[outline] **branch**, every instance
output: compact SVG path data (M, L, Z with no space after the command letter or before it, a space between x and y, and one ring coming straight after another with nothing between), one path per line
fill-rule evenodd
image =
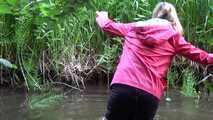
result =
M211 74L208 75L201 80L195 85L197 85L201 84L201 83L206 81L209 77L213 77L213 75Z

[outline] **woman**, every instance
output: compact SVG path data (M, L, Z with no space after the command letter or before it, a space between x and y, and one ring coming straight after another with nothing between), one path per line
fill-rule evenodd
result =
M108 13L104 11L96 12L97 16L96 20L98 25L105 31L114 35L119 36L124 38L123 51L118 65L111 84L111 88L110 95L107 107L107 112L105 116L107 120L152 120L157 110L159 102L166 86L166 79L165 79L167 71L175 55L178 54L203 64L213 64L213 54L209 54L206 52L195 47L186 41L184 40L182 27L177 16L176 10L172 4L165 2L160 2L156 7L153 12L153 18L146 21L142 21L133 23L116 23L108 18Z

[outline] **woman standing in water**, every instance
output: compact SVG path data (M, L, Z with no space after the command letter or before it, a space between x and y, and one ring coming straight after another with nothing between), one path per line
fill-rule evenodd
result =
M133 23L116 23L108 18L108 13L104 11L96 12L97 14L96 20L98 25L106 32L113 34L113 35L123 37L124 39L122 54L111 84L111 89L107 107L107 112L104 117L108 120L153 120L154 116L155 115L162 95L167 84L165 76L166 78L167 71L172 61L174 56L178 54L197 62L204 64L213 64L213 54L209 54L201 49L197 48L186 41L182 35L183 34L183 30L178 18L176 11L173 5L166 2L162 2L157 4L153 12L152 18L146 21L142 21Z

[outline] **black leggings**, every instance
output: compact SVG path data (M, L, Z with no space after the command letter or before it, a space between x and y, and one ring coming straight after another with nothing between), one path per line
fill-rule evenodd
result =
M106 119L109 120L153 120L153 119L155 115L159 104L159 100L154 96L147 92L127 85L117 84L115 84L111 86L111 89L107 107L107 112L105 115Z

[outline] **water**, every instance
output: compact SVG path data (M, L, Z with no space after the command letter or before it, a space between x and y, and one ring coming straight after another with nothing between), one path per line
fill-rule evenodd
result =
M83 93L74 95L72 94L69 95L57 105L41 109L30 109L27 103L28 96L22 92L14 91L15 90L0 89L0 120L99 120L104 113L106 108L107 92L107 87L88 87L87 91ZM203 98L199 101L195 99L191 98L184 97L175 91L171 91L170 96L172 99L171 103L164 100L161 101L159 109L157 114L155 120L213 120L213 96L209 97L211 99Z

